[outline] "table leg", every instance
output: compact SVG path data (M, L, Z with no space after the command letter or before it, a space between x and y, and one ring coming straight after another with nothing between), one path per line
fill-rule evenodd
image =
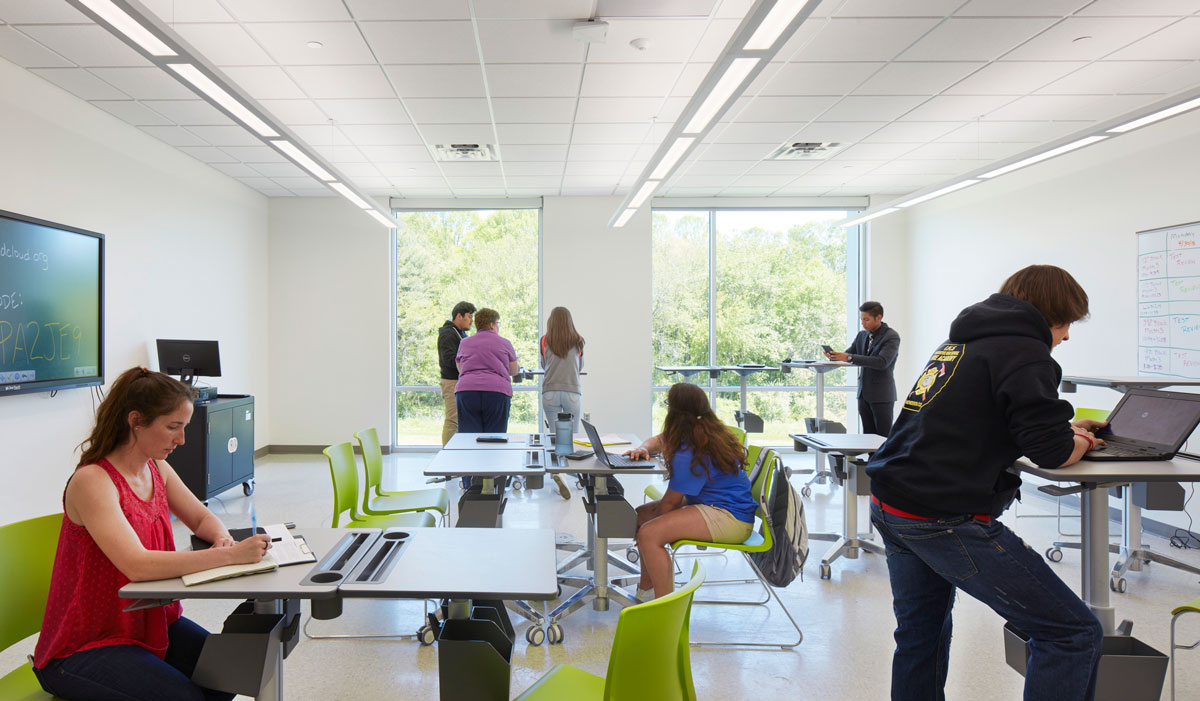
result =
M747 410L747 375L744 373L738 373L740 377L740 407L742 415L744 416Z
M256 698L262 700L280 701L284 698L283 681L283 644L278 645L278 658L274 660L275 668L275 673L269 681L264 682L260 688L260 695ZM274 599L255 599L254 604L254 612L260 614L284 614L283 601ZM278 630L283 631L284 626L280 625Z
M818 431L823 430L824 414L824 373L819 368L815 369L816 377L816 412L818 423Z
M1092 487L1081 494L1082 581L1081 586L1082 598L1099 620L1107 636L1115 632L1115 611L1110 605L1108 582L1108 489Z

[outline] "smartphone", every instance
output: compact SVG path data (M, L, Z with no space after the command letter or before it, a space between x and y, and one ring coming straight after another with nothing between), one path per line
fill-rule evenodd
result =
M821 349L826 353L832 353L834 352L832 348L828 345L820 345Z
M477 436L476 441L480 443L507 443L508 441L507 437L502 435L498 436L493 435Z

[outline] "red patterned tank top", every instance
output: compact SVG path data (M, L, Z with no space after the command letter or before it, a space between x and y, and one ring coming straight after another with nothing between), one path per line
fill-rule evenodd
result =
M121 573L97 545L86 528L73 522L64 514L59 542L53 567L47 606L34 657L34 666L40 669L50 660L65 657L80 651L110 645L138 645L163 659L168 645L167 628L181 616L180 603L129 612L121 611L132 601L120 599L116 592L130 580ZM164 481L155 463L149 460L154 492L148 502L135 494L125 479L108 460L102 458L98 463L108 474L118 490L121 509L146 550L175 551Z

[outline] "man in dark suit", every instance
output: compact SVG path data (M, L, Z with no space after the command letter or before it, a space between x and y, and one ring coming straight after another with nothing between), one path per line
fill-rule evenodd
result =
M893 406L897 396L893 373L900 345L899 333L883 322L883 307L879 302L869 301L860 306L860 321L863 329L845 352L825 353L830 360L849 362L861 367L858 389L858 406L864 432L877 434L885 437L889 434L893 420Z

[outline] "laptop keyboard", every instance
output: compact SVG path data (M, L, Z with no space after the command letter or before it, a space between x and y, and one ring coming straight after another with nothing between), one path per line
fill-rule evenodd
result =
M1100 452L1107 455L1111 455L1121 457L1131 457L1149 454L1149 451L1139 449L1110 443L1105 446L1097 448L1096 452Z
M608 454L608 458L611 465L624 467L635 466L646 466L646 461L635 461L625 456Z

